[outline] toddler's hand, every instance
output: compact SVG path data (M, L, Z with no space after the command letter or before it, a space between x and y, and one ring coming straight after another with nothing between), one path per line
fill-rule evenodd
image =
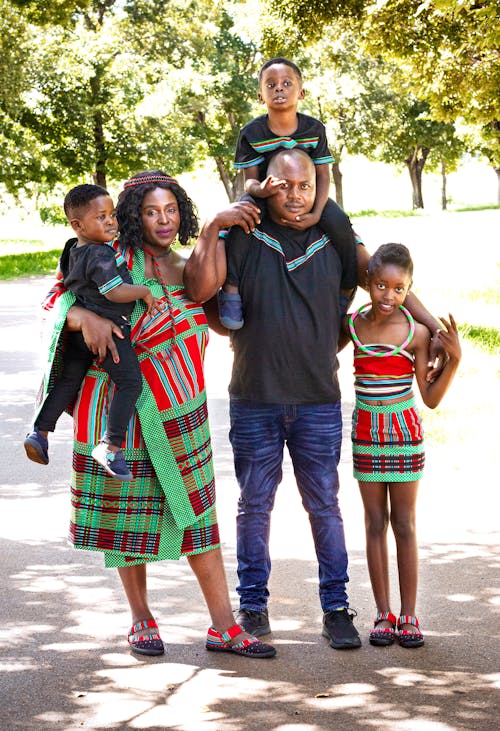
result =
M156 298L150 292L147 296L143 298L147 308L147 315L152 316L156 313L160 313L162 310L162 304L160 300Z

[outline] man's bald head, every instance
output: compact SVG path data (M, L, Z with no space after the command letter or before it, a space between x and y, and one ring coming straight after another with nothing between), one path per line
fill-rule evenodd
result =
M309 155L304 151L300 149L293 149L291 150L282 150L273 155L268 165L267 174L280 178L286 178L286 176L279 172L283 167L287 168L297 162L301 162L307 168L309 173L315 173L315 167L313 162Z

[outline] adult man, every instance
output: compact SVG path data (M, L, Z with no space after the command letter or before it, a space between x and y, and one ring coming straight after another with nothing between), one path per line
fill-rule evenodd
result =
M339 293L343 267L333 245L316 225L303 231L293 229L298 217L312 210L315 197L315 167L308 155L297 149L278 152L269 163L268 173L282 181L275 194L267 200L268 216L259 221L255 208L248 204L246 222L231 230L227 244L227 282L238 282L243 304L244 326L232 334L234 362L230 387L231 441L240 493L237 522L237 547L240 606L236 621L257 637L270 632L267 608L270 569L269 542L270 516L281 475L284 443L286 439L302 501L309 516L319 567L319 594L323 613L323 634L335 649L352 649L362 644L354 626L346 592L347 558L342 520L337 497L339 487L337 470L341 443L341 415L337 368L337 345L340 322ZM226 263L223 249L200 241L184 269L187 294L195 300L207 300L226 279ZM363 282L369 256L361 245L358 254L358 279Z
M228 237L228 282L234 277L239 284L245 319L244 327L233 334L234 364L230 387L231 403L231 440L240 494L237 523L237 544L240 605L237 621L259 636L270 632L267 612L268 582L271 566L269 547L270 516L281 475L284 442L286 438L302 500L309 516L319 567L319 594L324 615L323 632L334 648L355 648L362 644L353 624L346 591L347 561L343 525L337 498L339 485L337 469L340 453L342 428L336 354L340 322L339 293L342 271L339 257L326 236L315 226L301 232L286 225L312 209L316 197L315 167L309 156L300 150L278 152L270 163L268 173L283 181L276 194L268 198L268 215L250 234L235 226Z

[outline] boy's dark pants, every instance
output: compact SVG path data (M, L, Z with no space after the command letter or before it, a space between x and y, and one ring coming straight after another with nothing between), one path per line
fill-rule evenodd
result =
M120 359L118 364L114 363L109 351L101 366L108 374L115 384L116 390L109 409L106 431L102 441L120 447L124 440L128 424L134 410L135 404L142 388L142 377L138 361L130 340L130 326L120 325L125 338L121 339L113 335ZM58 419L65 409L71 406L78 393L83 380L95 357L85 343L81 332L69 332L67 336L63 358L63 367L62 372L47 397L36 419L35 426L42 431L54 431Z

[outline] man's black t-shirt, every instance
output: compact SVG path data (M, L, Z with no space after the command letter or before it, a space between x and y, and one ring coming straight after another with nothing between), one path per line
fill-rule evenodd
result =
M245 234L240 227L232 227L226 242L228 266L227 282L238 285L242 299L245 324L242 329L231 333L234 355L233 371L229 389L231 395L259 402L286 404L315 404L336 402L341 398L337 376L337 347L340 324L339 293L342 271L339 257L326 235L317 226L300 232L265 219L252 234Z

